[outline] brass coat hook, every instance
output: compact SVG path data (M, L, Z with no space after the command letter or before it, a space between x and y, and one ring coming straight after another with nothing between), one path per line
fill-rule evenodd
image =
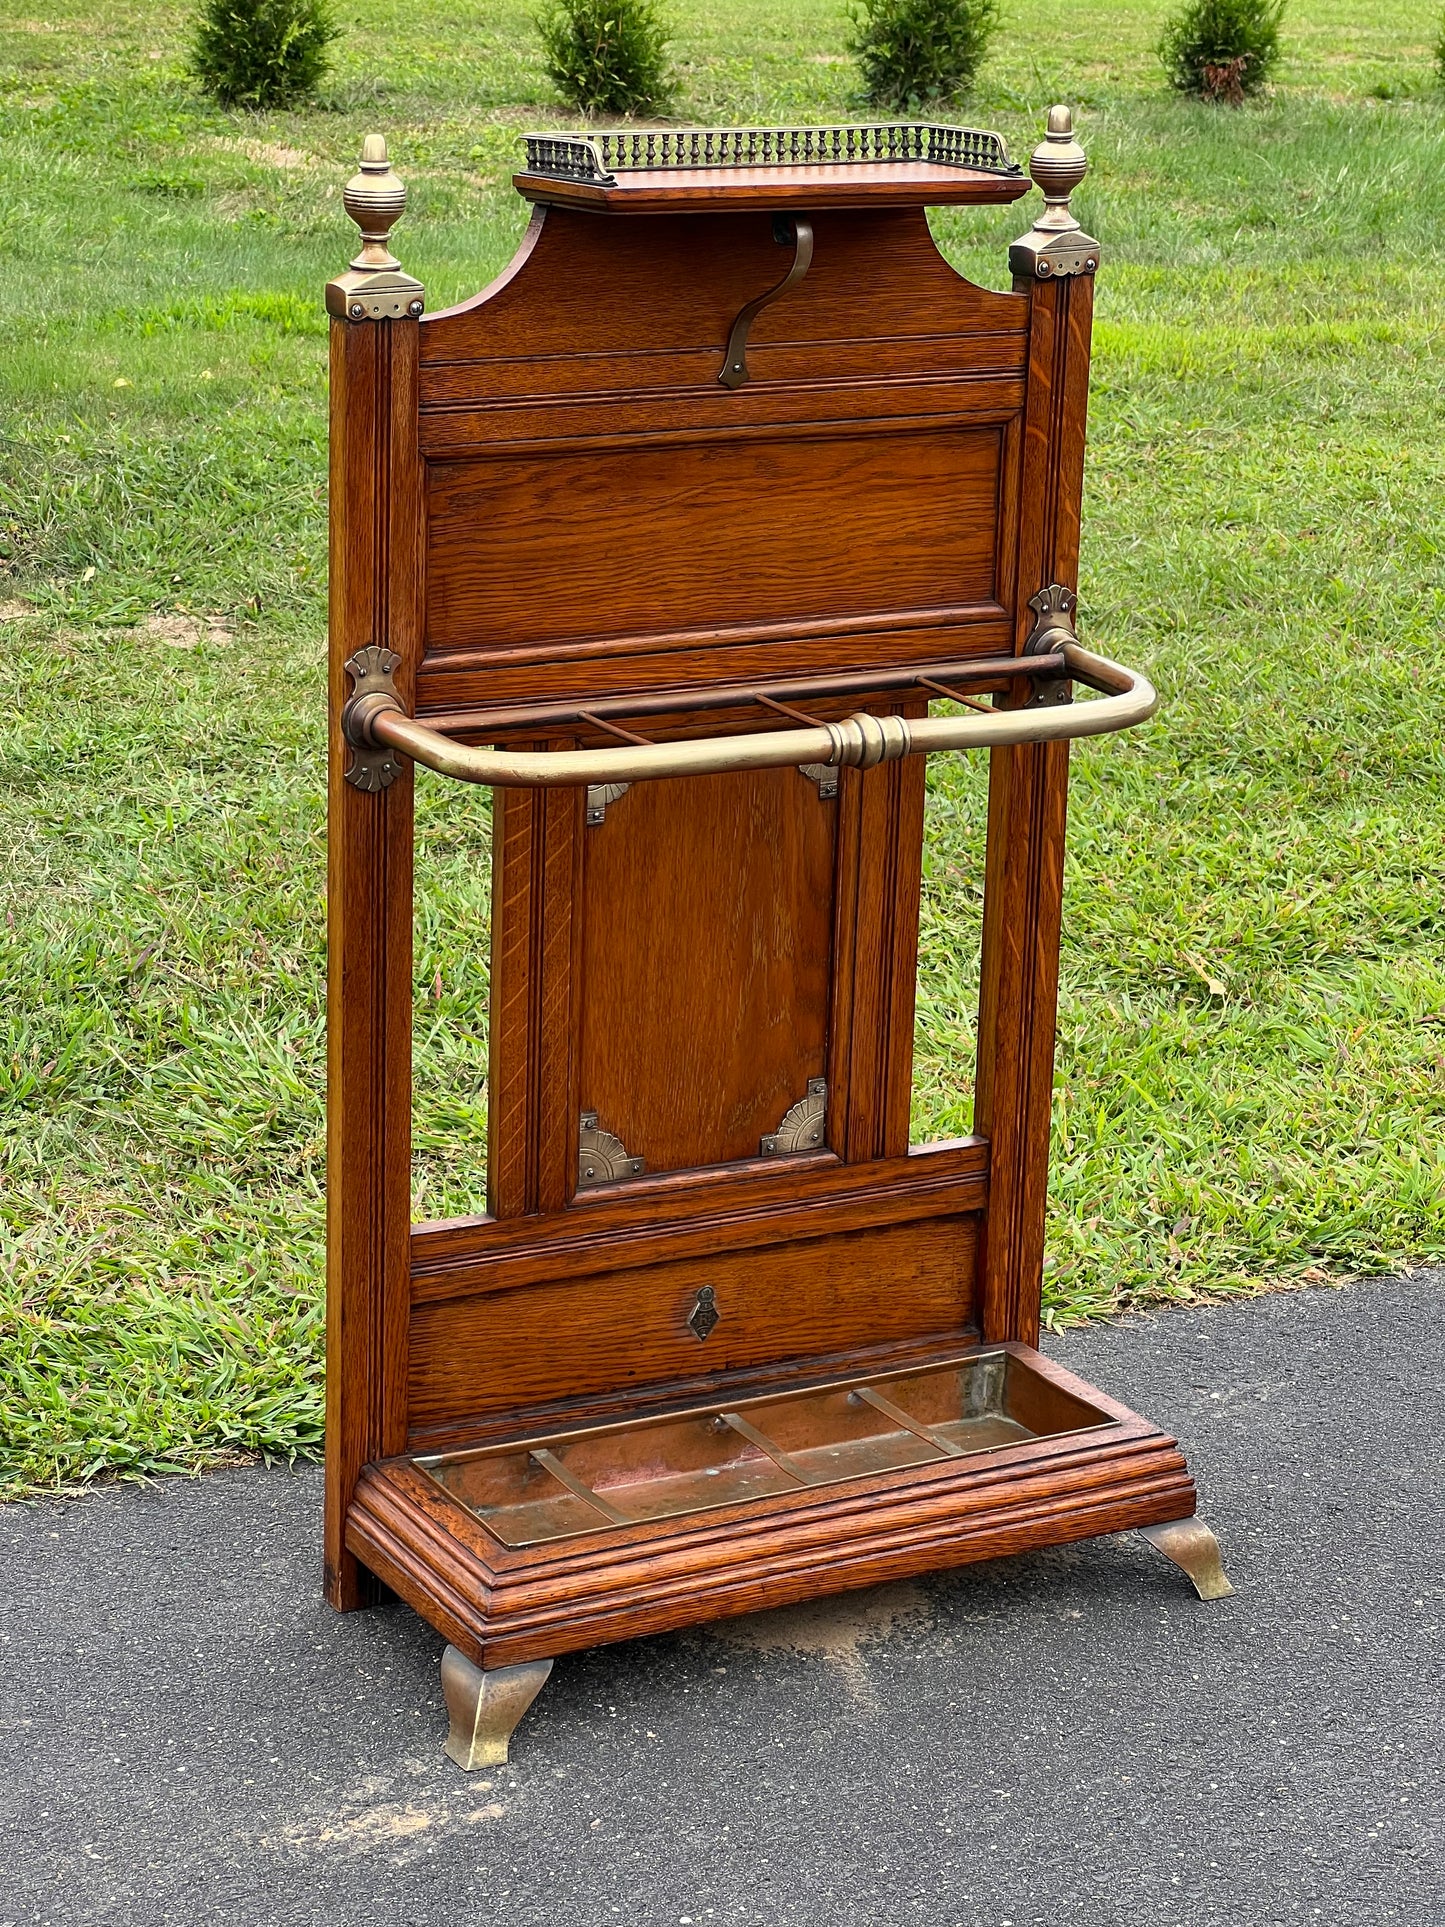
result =
M814 247L812 224L808 219L774 216L773 237L778 246L794 246L794 258L786 275L774 286L744 306L734 321L718 381L731 389L739 388L749 380L746 350L750 329L755 318L762 310L794 287L807 273L812 261Z

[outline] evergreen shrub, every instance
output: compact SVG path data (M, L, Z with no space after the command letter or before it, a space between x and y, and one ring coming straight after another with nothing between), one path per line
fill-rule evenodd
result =
M848 50L858 59L867 101L886 112L908 114L967 94L1001 21L1000 0L861 0Z
M261 109L288 105L312 93L328 67L328 46L339 34L328 0L204 0L196 20L191 55L191 68L204 90L223 105Z
M1174 88L1207 100L1237 105L1264 85L1279 56L1279 30L1285 0L1189 0L1167 21L1158 50Z
M653 0L557 0L537 21L547 73L567 103L586 114L631 115L660 111L667 106L676 88L667 56L668 30Z

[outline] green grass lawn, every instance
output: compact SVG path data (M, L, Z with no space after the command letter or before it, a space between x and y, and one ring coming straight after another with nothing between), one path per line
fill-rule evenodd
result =
M413 197L396 244L436 306L479 288L508 258L525 216L508 183L519 129L556 121L524 5L345 0L335 73L313 111L248 119L209 108L186 81L179 10L68 0L0 26L4 355L0 359L0 820L5 876L1 974L0 1479L15 1488L202 1463L228 1451L312 1452L321 1440L325 282L355 248L338 196L366 130L385 129ZM1103 243L1081 589L1086 639L1157 677L1166 708L1150 730L1075 750L1048 1296L1052 1319L1377 1269L1445 1254L1441 1140L1445 1094L1440 511L1444 439L1438 235L1445 215L1445 106L1429 72L1436 8L1413 0L1291 0L1278 87L1237 114L1168 97L1151 51L1162 15L1154 0L1015 0L966 119L999 128L1026 154L1053 99L1071 99L1095 169L1075 205ZM421 783L416 1192L419 1216L473 1208L481 1198L487 834L484 798ZM829 118L856 113L843 0L741 0L724 11L673 0L688 119ZM968 1128L981 842L981 768L934 763L917 1084L920 1137ZM1000 287L1018 210L942 216L939 241L963 272Z

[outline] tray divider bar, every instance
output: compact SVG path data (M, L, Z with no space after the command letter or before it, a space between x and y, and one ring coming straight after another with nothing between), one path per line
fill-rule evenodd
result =
M635 745L649 746L653 739L637 734L608 720L601 715L589 709L578 709L577 719L585 722L608 734Z
M761 1431L736 1412L726 1411L719 1414L724 1422L761 1451L786 1474L805 1487L816 1482L809 1475L799 1468L795 1461Z
M758 692L752 697L755 703L808 727L819 727L819 719L774 698L763 692Z
M964 1456L963 1448L924 1422L915 1419L869 1385L855 1387L853 1396L870 1406L923 1441L935 1447L949 1457Z
M918 685L942 697L984 714L992 713L992 707L960 692L927 675L920 675L916 678Z
M630 1524L631 1520L574 1474L545 1447L532 1448L529 1454L532 1461L540 1465L575 1496L604 1515L614 1524Z

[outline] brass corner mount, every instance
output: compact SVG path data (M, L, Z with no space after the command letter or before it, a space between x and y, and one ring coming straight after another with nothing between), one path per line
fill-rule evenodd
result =
M402 658L386 647L373 644L355 652L344 664L353 688L343 707L341 717L342 734L352 753L344 778L355 787L371 794L386 788L401 774L401 765L393 749L371 736L367 723L378 707L401 708L393 676Z
M1071 111L1066 105L1056 105L1049 110L1045 140L1032 153L1028 171L1044 195L1045 206L1030 231L1011 246L1008 262L1014 275L1020 279L1047 280L1096 272L1100 256L1098 243L1082 230L1070 207L1071 194L1087 173L1088 163L1083 149L1074 138Z
M1078 642L1074 619L1078 601L1076 592L1055 581L1028 599L1028 607L1034 612L1036 620L1024 645L1024 656L1050 655ZM1033 689L1025 708L1041 708L1072 703L1072 680L1068 677L1039 676L1033 679Z
M389 231L404 211L407 196L405 186L391 168L384 136L370 133L364 140L358 171L347 183L342 196L347 213L360 229L363 246L346 272L326 284L326 307L333 316L353 322L420 318L424 308L425 291L422 283L404 272L388 246Z

